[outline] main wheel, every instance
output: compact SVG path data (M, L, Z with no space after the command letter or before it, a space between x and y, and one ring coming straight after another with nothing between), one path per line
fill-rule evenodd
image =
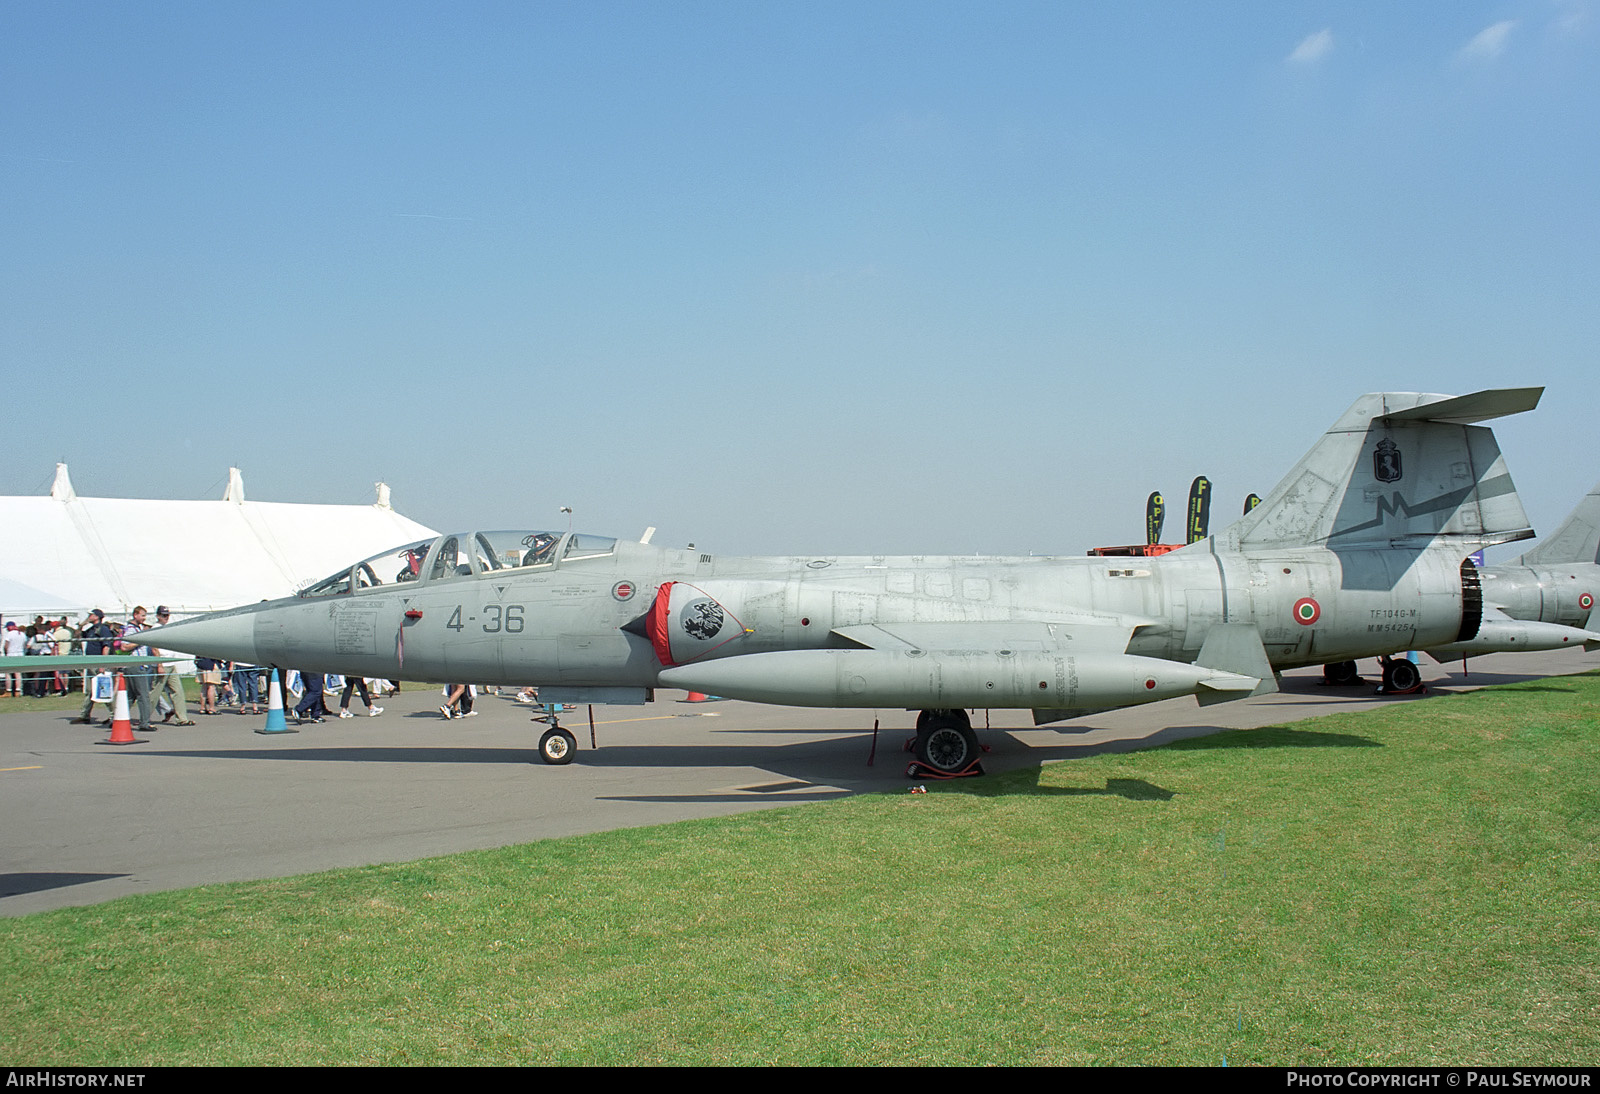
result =
M1324 666L1324 680L1327 684L1335 686L1348 686L1359 682L1360 678L1358 667L1356 661L1344 661L1336 663L1331 663Z
M961 771L971 764L979 752L975 734L971 729L952 720L933 719L923 732L919 733L917 741L917 757L923 763L942 774L951 774Z
M540 739L539 750L541 757L547 765L564 765L572 762L577 748L576 738L569 732L560 728L553 728L546 731Z
M1410 659L1394 659L1387 664L1384 671L1384 688L1386 692L1405 693L1415 690L1421 683L1419 669Z

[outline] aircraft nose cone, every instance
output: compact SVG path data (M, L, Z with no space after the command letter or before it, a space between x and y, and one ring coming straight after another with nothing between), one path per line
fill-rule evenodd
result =
M241 661L250 664L259 663L255 638L256 617L253 613L241 612L205 616L148 630L143 636L153 646L216 659Z

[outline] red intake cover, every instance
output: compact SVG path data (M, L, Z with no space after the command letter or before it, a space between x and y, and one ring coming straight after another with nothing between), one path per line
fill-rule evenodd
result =
M659 587L646 619L646 632L659 661L666 667L687 663L704 656L745 635L743 624L720 603L702 590L686 582L668 581Z

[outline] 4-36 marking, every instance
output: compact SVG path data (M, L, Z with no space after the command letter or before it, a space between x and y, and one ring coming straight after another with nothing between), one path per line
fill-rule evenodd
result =
M517 604L507 605L492 604L484 606L483 611L490 614L481 628L484 633L504 633L517 634L523 632L525 625L524 605ZM459 632L465 629L466 625L462 620L463 606L457 606L446 624L446 628ZM476 622L476 616L469 616L467 622Z

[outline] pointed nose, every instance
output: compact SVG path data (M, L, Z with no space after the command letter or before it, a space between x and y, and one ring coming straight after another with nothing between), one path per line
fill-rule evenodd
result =
M151 646L222 660L233 660L253 664L259 664L256 639L256 613L247 611L216 613L145 631Z

